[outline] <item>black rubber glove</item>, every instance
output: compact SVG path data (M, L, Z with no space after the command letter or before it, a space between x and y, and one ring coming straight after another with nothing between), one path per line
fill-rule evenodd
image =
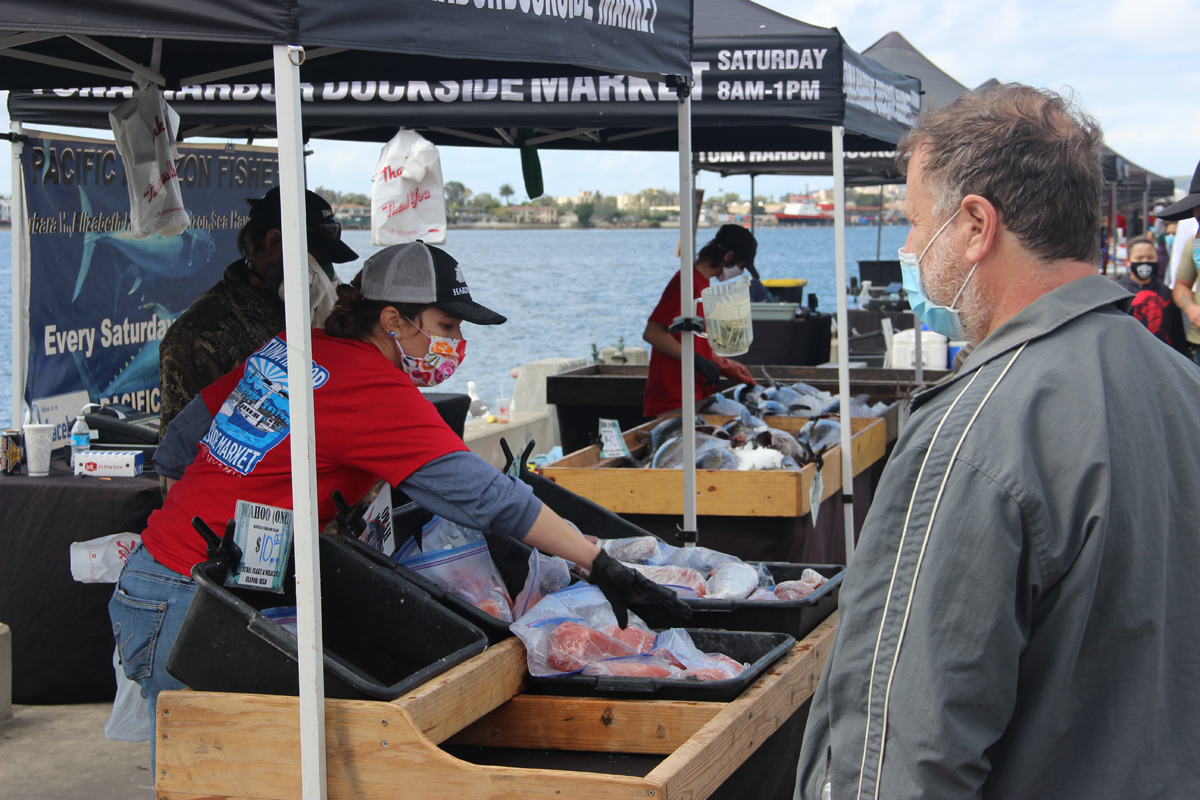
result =
M692 611L678 596L675 592L652 581L614 559L602 549L594 561L589 580L598 587L612 606L620 628L625 629L628 624L628 604L638 604L655 603L663 606L679 617L692 618Z
M713 362L696 353L694 356L694 363L696 376L704 383L710 385L715 386L718 382L721 376L718 366Z

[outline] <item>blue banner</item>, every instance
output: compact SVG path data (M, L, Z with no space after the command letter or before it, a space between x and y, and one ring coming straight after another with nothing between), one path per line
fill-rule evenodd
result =
M27 142L21 155L27 211L30 270L29 299L30 304L29 355L25 397L36 417L40 410L54 408L53 416L71 418L85 401L123 405L156 414L160 407L158 346L169 325L196 297L220 280L226 266L239 257L235 240L248 212L247 198L259 197L277 184L278 158L273 148L214 144L180 145L176 169L182 183L184 201L193 223L179 237L135 239L130 232L129 199L121 157L113 143L44 134Z

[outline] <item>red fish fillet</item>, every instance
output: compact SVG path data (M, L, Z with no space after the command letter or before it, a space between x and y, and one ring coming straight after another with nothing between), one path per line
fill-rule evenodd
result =
M555 628L551 634L547 662L550 667L561 672L573 672L581 669L589 664L609 658L635 655L633 647L602 632L575 622L563 622Z
M624 643L635 649L636 653L641 654L649 653L653 646L656 638L654 633L631 624L626 629L622 630L616 625L612 625L603 629L603 633Z

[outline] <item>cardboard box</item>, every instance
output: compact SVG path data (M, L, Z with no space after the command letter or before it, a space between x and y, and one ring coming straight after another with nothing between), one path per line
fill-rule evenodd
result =
M130 477L140 475L143 470L143 451L102 451L90 450L78 457L73 471L76 476L107 477Z

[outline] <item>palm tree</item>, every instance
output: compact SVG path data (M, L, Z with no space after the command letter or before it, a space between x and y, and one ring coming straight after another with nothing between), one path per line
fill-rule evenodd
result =
M515 192L511 186L506 183L501 186L498 191L501 197L505 199L506 205L510 205L508 198L515 194Z

